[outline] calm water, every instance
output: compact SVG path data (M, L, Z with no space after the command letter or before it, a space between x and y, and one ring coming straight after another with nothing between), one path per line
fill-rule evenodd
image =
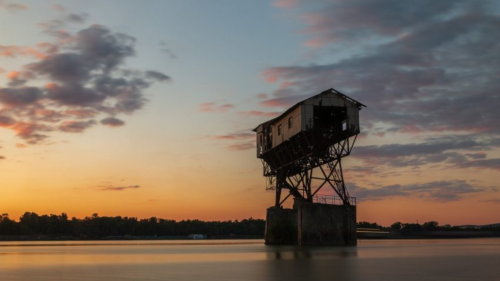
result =
M50 280L191 280L305 280L385 280L409 281L416 280L479 280L500 280L500 238L486 239L434 240L388 240L384 241L360 240L358 247L291 247L264 246L261 240L181 241L42 242L0 242L0 281L17 280L27 281Z

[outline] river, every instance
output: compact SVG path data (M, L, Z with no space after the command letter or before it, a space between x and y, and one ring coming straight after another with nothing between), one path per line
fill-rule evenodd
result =
M475 280L479 281L500 280L500 238L484 238L478 239L432 240L358 240L358 247L308 247L286 246L265 246L262 240L207 240L185 241L102 241L0 242L0 281L46 281L61 280L73 281L160 280L199 281L204 280L257 280L261 281L270 280L304 281L325 280L416 281L426 280L447 281Z

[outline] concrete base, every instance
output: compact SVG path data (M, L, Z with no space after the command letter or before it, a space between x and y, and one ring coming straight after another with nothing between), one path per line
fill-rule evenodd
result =
M269 208L267 211L265 243L275 245L357 245L356 232L356 206L333 205L307 202L305 200L295 199L293 209L285 209L274 207Z

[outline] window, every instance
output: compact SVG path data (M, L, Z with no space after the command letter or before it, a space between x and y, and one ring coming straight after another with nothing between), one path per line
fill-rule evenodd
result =
M292 128L293 124L293 117L290 117L288 121L288 127L289 129Z
M280 136L282 132L282 125L280 125L282 124L278 125L278 131L277 129L278 136Z
M344 120L342 123L342 131L346 131L347 129L347 121Z

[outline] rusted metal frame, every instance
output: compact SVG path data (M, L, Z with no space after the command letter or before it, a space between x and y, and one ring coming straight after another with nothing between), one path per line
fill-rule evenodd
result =
M277 185L276 190L275 206L278 207L282 204L280 202L281 200L281 192L282 188Z
M326 181L327 181L335 192L336 192L338 196L342 198L343 196L343 192L340 190L338 185L342 183L335 181L334 180L335 184L332 184L331 178L335 171L335 175L337 170L338 169L331 169L327 177L326 174L322 168L321 166L321 169L323 173L325 176ZM342 188L342 185L341 186Z
M339 158L338 163L338 167L334 170L335 172L333 175L334 179L335 177L335 182L336 188L333 188L338 194L344 203L344 204L349 205L349 196L346 190L344 181L342 168L341 164L341 160Z
M320 166L318 166L324 177L325 178L315 178L318 179L323 180L323 181L320 185L315 191L312 195L312 196L316 195L317 191L318 193L320 189L321 190L324 185L328 182L328 179L326 174L321 164ZM330 184L331 186L331 183Z
M309 170L305 172L306 179L305 180L305 187L306 185L308 189L307 193L308 197L307 199L312 202L313 198L311 191L312 191L312 185L311 187L312 180L311 182L312 174L313 170Z
M279 204L280 207L291 195L291 193L289 193Z
M345 187L343 172L342 167L341 160L339 160L339 168L341 180L342 190L344 194L344 195L343 199L345 204L348 205L350 204L349 200L349 196L348 192Z

